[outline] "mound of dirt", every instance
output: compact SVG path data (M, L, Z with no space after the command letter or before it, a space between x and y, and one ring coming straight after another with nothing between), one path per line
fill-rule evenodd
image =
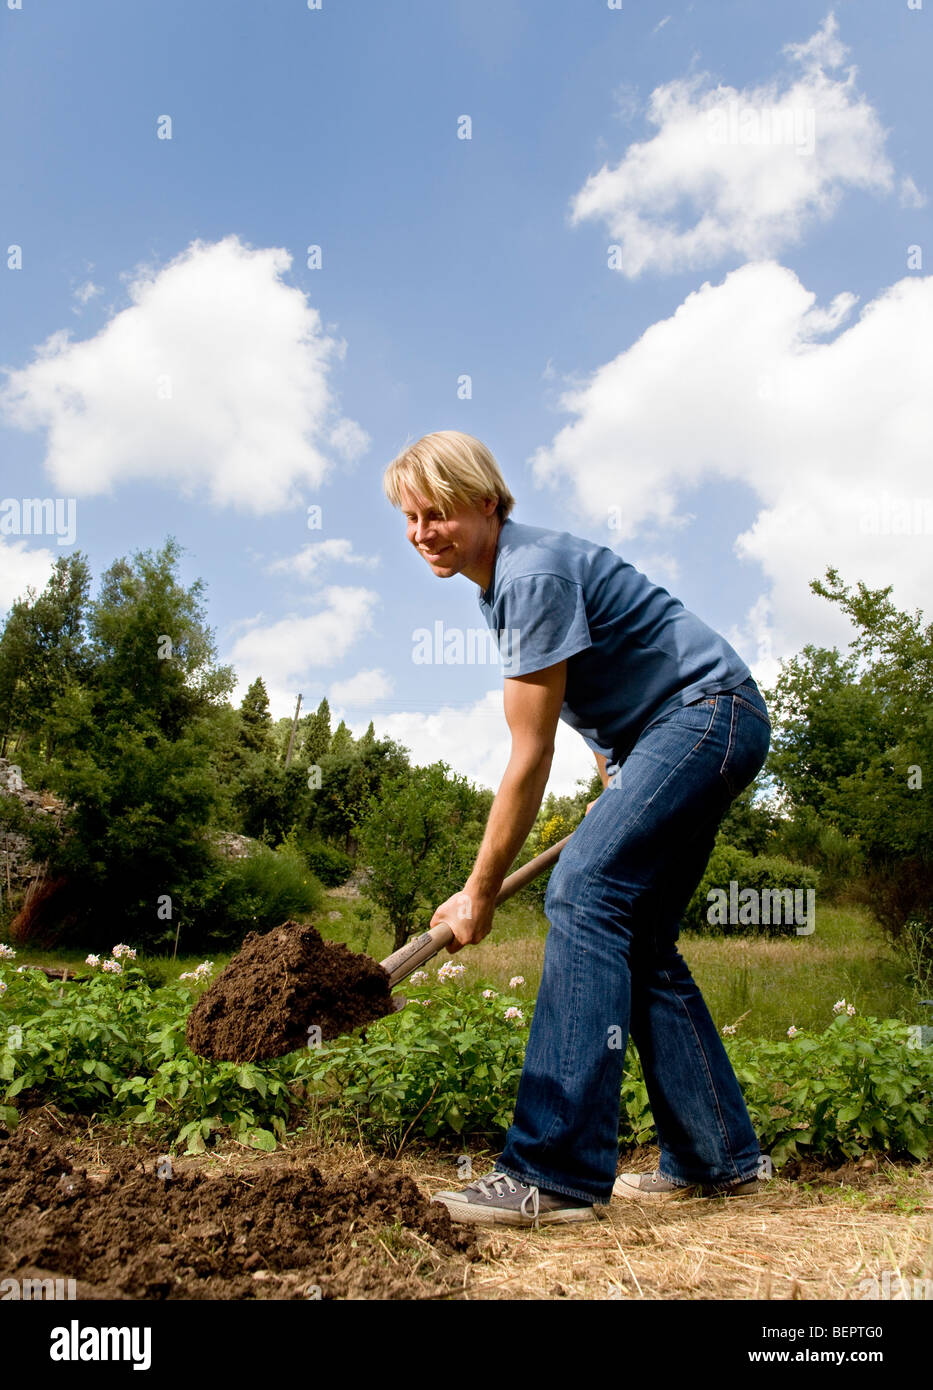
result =
M109 1167L101 1172L72 1162L77 1146L67 1128L56 1136L24 1117L15 1135L0 1143L0 1279L74 1279L77 1299L415 1299L461 1288L465 1265L479 1257L471 1237L453 1224L445 1208L430 1204L410 1177L387 1168L356 1167L327 1180L306 1155L271 1157L241 1173L209 1174L172 1167L151 1148L108 1151Z
M290 921L264 934L249 933L242 947L192 1009L186 1027L186 1038L193 1052L217 1060L248 1061L278 1057L318 1041L326 1041L393 1012L389 977L379 963L338 943L325 942L313 926Z

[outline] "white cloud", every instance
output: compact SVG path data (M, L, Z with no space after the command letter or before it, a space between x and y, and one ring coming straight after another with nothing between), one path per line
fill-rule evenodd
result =
M423 765L442 759L456 772L476 783L497 790L508 763L511 741L504 715L503 693L501 687L490 691L469 707L444 707L434 713L414 711L372 716L377 736L394 738L410 750L413 763ZM596 765L592 754L576 732L560 720L555 741L555 753L546 793L574 794L578 777L590 777Z
M103 292L102 287L95 284L89 280L77 288L73 293L73 297L82 307L90 301L90 300Z
M261 674L267 686L273 711L278 718L293 700L298 691L317 668L335 666L359 639L371 630L375 607L380 601L377 594L367 589L331 586L320 592L321 610L307 615L290 615L268 624L261 614L250 621L251 625L235 640L227 660L233 664L240 679L233 699L238 699L252 681ZM310 681L316 686L321 679L318 675ZM293 686L296 694L287 694Z
M850 67L844 80L823 70L838 67L847 55L831 13L819 31L804 43L784 48L797 71L785 80L777 77L754 87L713 86L708 73L674 80L652 91L647 116L658 132L648 141L630 144L621 162L591 175L572 201L572 222L600 219L619 247L618 270L633 279L647 269L665 273L718 263L728 255L763 258L798 242L810 223L830 217L849 188L887 194L894 188L894 172L884 150L885 132L874 108L855 90L856 67Z
M912 177L906 176L901 179L899 200L902 207L919 208L925 206L928 200L926 195L920 190Z
M379 564L379 557L353 554L353 542L343 538L333 538L305 545L301 550L294 554L272 562L266 567L268 573L291 573L303 579L310 579L326 564L339 562L366 566L372 568Z
M27 367L10 372L1 396L8 420L23 429L48 430L47 468L59 490L79 497L103 493L130 479L154 479L192 495L257 514L270 513L300 501L301 487L318 488L332 467L329 450L349 462L364 450L369 439L356 423L339 418L329 376L332 360L342 356L346 345L322 332L320 317L301 291L283 282L293 257L282 248L251 249L233 235L213 244L197 241L164 268L140 268L129 281L131 306L117 313L92 339L71 343L69 329L52 334Z
M831 10L821 27L807 40L797 44L789 43L785 45L783 51L787 53L808 71L817 72L826 67L840 67L850 52L838 37L838 24Z
M539 481L569 480L581 514L604 528L614 508L606 541L643 544L647 531L665 532L679 520L678 503L688 490L704 524L701 486L706 480L730 479L752 490L760 507L752 524L733 541L738 555L749 562L750 601L765 583L767 605L750 603L747 623L738 632L741 654L773 661L809 641L844 642L849 628L834 606L810 594L807 583L833 564L847 581L894 586L892 598L903 607L929 607L929 560L933 505L929 460L933 449L933 405L928 366L933 345L933 277L903 279L880 294L848 326L856 297L841 293L823 310L793 272L773 262L752 263L689 295L670 318L652 325L637 342L563 396L560 404L575 417L532 460ZM839 329L830 342L819 337Z
M328 693L329 702L336 711L344 706L362 706L389 696L394 688L394 683L384 670L376 668L360 671L348 679L334 683Z
M12 540L0 538L0 613L6 613L17 599L26 597L26 588L31 585L37 593L42 591L51 576L54 563L60 556L48 549L30 549L25 540Z

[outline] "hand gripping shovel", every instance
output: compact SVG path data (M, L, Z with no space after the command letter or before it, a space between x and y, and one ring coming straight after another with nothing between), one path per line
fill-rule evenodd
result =
M399 984L420 966L429 960L454 939L453 929L443 920L381 961L382 968L389 974L391 987ZM504 880L496 899L496 906L500 905L537 877L555 864L563 848L571 837L568 835L516 870ZM407 1001L401 997L394 1002L396 1011L404 1006Z

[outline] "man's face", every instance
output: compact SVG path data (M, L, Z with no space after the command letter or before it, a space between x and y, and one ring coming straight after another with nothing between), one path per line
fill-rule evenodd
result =
M488 552L497 503L496 499L487 499L483 504L461 505L445 520L435 505L406 491L402 496L402 512L406 519L408 539L424 558L436 576L446 578L475 568Z

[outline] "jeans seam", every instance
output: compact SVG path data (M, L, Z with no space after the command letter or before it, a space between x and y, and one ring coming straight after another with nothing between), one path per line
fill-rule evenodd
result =
M720 774L731 796L735 797L736 791L733 783L730 779L726 770L735 745L736 726L737 722L736 715L735 696L730 709L730 726L729 739L726 752L720 768Z
M709 736L713 728L718 710L718 703L713 712L708 727L697 743L685 753L675 766L671 768L664 780L655 789L648 801L644 803L635 820L631 822L629 829L634 829L643 818L655 800L664 790L673 777L679 773L687 759L691 757ZM607 859L600 862L602 867L610 861Z
M720 1126L720 1135L724 1152L728 1153L734 1172L739 1172L729 1142L728 1130L723 1117L718 1093L711 1073L707 1056L690 1012L682 998L672 987L672 995L680 1005L690 1026L714 1103L717 1120ZM673 986L669 971L664 972L670 986ZM675 1181L662 1173L667 1181Z

